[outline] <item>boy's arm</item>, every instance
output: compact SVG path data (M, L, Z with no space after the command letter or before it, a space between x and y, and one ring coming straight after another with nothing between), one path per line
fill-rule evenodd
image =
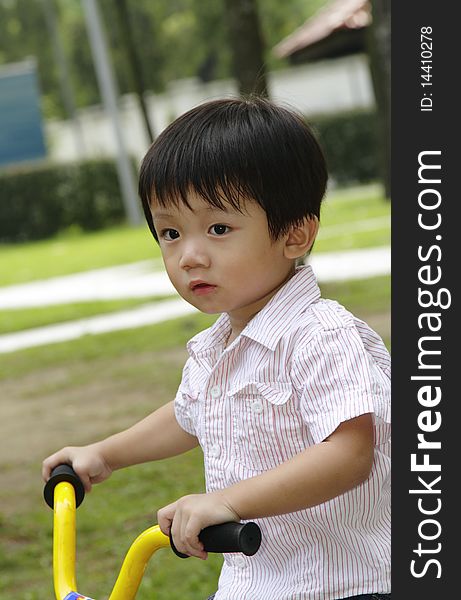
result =
M331 499L351 489L365 480L369 475L373 461L373 423L371 414L366 414L342 423L326 440L313 446L279 466L255 477L242 481L228 488L208 494L187 496L159 511L159 523L164 533L169 533L170 528L178 550L202 558L207 557L197 536L199 531L206 526L232 520L244 520L278 515L311 507Z
M188 433L178 424L174 410L174 400L158 409L131 427L100 442L102 452L114 470L141 463L163 459L181 454L197 446L198 442L196 437Z
M268 471L262 475L236 484L224 492L225 498L242 519L249 519L264 516L271 516L308 508L325 502L351 489L362 482L369 476L373 461L374 446L372 416L367 414L342 423L331 435L322 442L311 447L275 469Z
M96 443L81 447L66 447L44 460L42 470L43 478L47 481L53 468L59 464L64 463L70 464L81 478L86 490L90 491L93 483L98 483L108 478L114 470L141 463L171 457L185 452L198 445L198 439L181 428L176 419L174 409L174 401L171 401L131 427Z

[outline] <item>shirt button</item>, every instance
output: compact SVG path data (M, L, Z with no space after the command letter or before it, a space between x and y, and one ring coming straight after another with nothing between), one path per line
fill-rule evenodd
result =
M216 458L220 456L221 452L221 449L219 445L218 444L214 444L214 445L210 447L210 451L209 452L211 456Z
M216 385L211 388L210 391L212 398L216 398L220 396L221 392L221 387Z
M234 560L234 565L239 568L242 568L246 566L245 560L242 556L238 555L240 556L236 556Z
M316 307L318 310L325 311L329 309L328 304L323 302L324 303L318 303Z
M258 414L262 413L263 409L263 405L262 405L261 401L257 400L258 401L254 401L251 405L251 409L253 413Z

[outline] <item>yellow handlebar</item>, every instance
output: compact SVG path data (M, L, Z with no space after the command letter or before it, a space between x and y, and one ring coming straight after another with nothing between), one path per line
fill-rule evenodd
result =
M53 545L53 571L55 595L57 600L62 600L71 592L77 590L75 572L76 544L75 521L75 513L76 509L75 494L72 484L66 482L62 482L56 485L54 492L54 522Z
M109 597L109 600L134 600L148 562L153 553L161 548L170 546L170 539L162 533L158 525L156 525L147 529L137 537L131 546L126 556L114 587Z
M53 566L55 595L57 600L64 600L68 594L77 590L75 570L76 558L76 521L75 517L76 511L75 493L73 485L67 482L59 482L54 489L54 523ZM162 533L157 524L141 533L132 544L125 558L119 575L108 600L134 600L149 559L156 550L170 545L169 538Z

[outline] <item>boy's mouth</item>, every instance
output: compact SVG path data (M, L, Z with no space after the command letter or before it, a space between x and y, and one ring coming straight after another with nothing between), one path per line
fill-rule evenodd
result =
M202 295L210 293L216 288L216 286L202 281L195 281L191 282L189 286L193 293L197 295Z

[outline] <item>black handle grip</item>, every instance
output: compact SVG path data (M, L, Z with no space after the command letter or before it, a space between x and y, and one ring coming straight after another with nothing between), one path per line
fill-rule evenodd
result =
M65 464L61 464L54 468L49 479L46 483L44 489L44 497L47 504L52 508L54 508L54 490L57 484L64 481L72 484L75 491L76 503L76 507L80 506L85 496L85 490L82 482L71 466Z
M259 549L261 542L261 532L259 526L253 522L244 523L232 522L211 526L202 530L199 535L199 539L203 543L205 551L209 552L224 553L231 553L240 552L248 556L254 555ZM181 558L188 558L189 556L178 551L175 547L172 539L170 536L170 544L175 554Z

